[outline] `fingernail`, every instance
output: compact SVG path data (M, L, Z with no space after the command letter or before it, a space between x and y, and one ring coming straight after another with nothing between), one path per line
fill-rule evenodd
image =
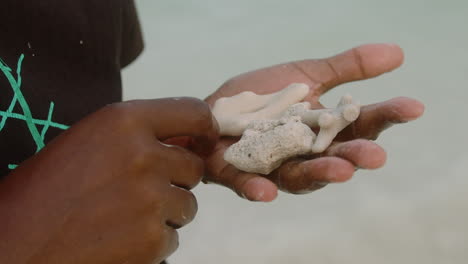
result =
M243 193L241 193L241 196L248 200L253 201L261 201L264 196L264 191L258 191L253 188L247 188L247 190ZM253 183L252 185L254 185Z
M249 180L244 184L243 189L246 191L241 195L245 198L251 201L263 201L265 197L265 191L263 190L264 184L264 179L260 178L253 178Z
M264 193L266 192L263 191L261 191L254 194L254 200L258 201L262 201L264 197Z

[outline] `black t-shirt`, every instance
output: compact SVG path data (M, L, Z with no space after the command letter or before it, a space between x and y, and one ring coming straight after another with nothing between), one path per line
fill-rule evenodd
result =
M120 69L134 60L140 53L143 47L141 32L133 0L2 0L0 4L0 178L24 160L33 155L52 139L80 119L107 104L121 100L121 80Z
M122 96L120 70L134 60L141 53L143 46L141 30L133 0L1 0L0 7L0 179L18 164L33 155L52 139L77 121L107 104L120 101Z

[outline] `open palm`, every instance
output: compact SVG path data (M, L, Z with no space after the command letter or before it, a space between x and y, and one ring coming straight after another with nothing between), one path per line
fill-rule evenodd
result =
M226 162L223 157L224 153L229 146L236 142L239 138L224 138L220 140L213 153L206 159L207 175L204 182L211 182L220 184L230 188L243 197L255 201L272 201L277 195L278 189L292 193L307 193L323 187L329 183L342 182L351 178L356 168L375 169L384 165L386 158L385 150L372 141L384 130L393 124L406 122L418 118L424 112L424 106L414 99L399 97L387 101L361 107L361 115L356 121L339 134L331 146L322 154L305 158L289 160L269 175L261 175L243 172ZM371 78L392 70L400 66L403 61L403 52L398 46L389 44L372 44L358 47L329 58L298 61L274 66L246 73L230 79L205 100L212 106L218 98L232 96L244 91L252 91L258 94L268 94L283 89L291 83L306 83L311 87L310 92L305 100L310 102L313 108L323 108L319 101L321 95L341 84L353 81Z

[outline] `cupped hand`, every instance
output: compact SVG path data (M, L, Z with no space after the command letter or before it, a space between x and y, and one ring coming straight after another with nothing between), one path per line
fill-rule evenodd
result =
M330 183L343 182L351 178L356 168L375 169L384 165L386 158L386 153L383 148L372 141L378 137L380 133L394 124L407 122L415 119L422 115L424 108L423 104L413 99L402 97L398 97L390 100L362 107L360 117L338 135L332 144L325 152L306 159L293 159L288 161L269 175L261 175L243 172L228 164L223 158L224 153L229 146L238 141L238 138L223 138L217 145L214 152L206 159L207 173L204 181L221 184L231 189L241 196L253 201L262 201L266 202L275 199L278 189L292 193L307 193L321 188ZM282 89L293 83L306 83L311 87L310 92L305 100L311 103L313 108L323 108L320 102L320 97L332 88L344 83L372 78L397 68L403 63L404 57L401 47L391 44L370 44L357 47L329 58L298 61L274 66L246 73L233 78L226 82L214 93L205 100L213 107L216 100L222 97L229 97L244 91L252 91L258 94L269 94Z
M210 150L218 139L218 129L208 105L204 102L193 98L171 98L165 99L123 102L105 107L81 121L55 139L36 155L24 162L0 183L0 263L45 263L49 264L60 263L84 264L89 263L158 263L173 252L178 247L178 235L176 230L190 222L198 209L195 197L190 191L202 178L204 167L203 160L186 149L161 143L168 138L179 136L190 136L204 148Z

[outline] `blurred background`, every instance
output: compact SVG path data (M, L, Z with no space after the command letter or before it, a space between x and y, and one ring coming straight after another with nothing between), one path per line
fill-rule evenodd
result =
M330 186L314 193L298 196L281 193L277 200L269 204L250 203L239 198L229 190L218 186L201 184L195 191L199 202L199 213L196 220L180 232L180 249L169 259L171 263L221 263L225 264L290 263L468 263L468 145L465 135L468 128L467 108L468 92L468 1L458 0L351 0L197 0L137 0L146 42L145 53L124 72L125 99L182 96L206 97L227 79L242 72L297 59L326 57L364 43L391 42L399 44L405 50L406 60L402 68L375 79L341 86L325 96L322 102L329 107L334 106L342 94L349 93L365 105L402 95L417 98L426 104L426 112L423 118L408 124L396 126L385 132L378 141L388 152L388 162L384 168L376 171L359 171L350 182Z

